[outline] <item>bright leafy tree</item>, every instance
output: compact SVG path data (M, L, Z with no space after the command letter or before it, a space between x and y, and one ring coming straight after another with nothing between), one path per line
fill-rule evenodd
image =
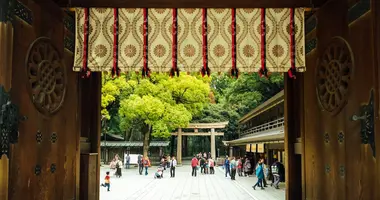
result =
M173 130L180 127L186 127L191 120L193 115L199 114L204 107L208 102L209 86L206 82L193 76L185 75L181 75L180 77L170 78L165 75L156 75L149 79L141 79L135 77L127 81L126 89L122 92L119 111L120 123L120 128L125 130L131 127L139 127L143 135L144 156L146 156L149 148L149 143L152 137L168 138Z

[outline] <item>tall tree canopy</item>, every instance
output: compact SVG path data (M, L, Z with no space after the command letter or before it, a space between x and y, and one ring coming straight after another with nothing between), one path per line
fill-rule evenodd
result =
M279 73L273 73L268 79L260 77L258 74L243 74L237 79L233 79L226 75L213 75L210 85L212 91L215 97L215 104L211 104L204 109L201 115L196 117L195 120L201 122L217 122L228 121L229 123L223 131L224 132L224 136L223 140L230 140L237 139L239 130L238 123L239 119L256 107L264 102L279 92L283 89L283 74ZM222 140L218 140L217 144L222 147Z
M180 77L170 78L165 75L156 75L149 79L143 79L141 80L136 77L132 78L126 82L126 87L120 93L121 98L119 111L120 127L123 130L131 129L131 127L139 127L144 136L143 142L144 156L148 155L147 154L151 137L168 138L173 130L179 127L186 127L191 120L193 115L198 115L209 101L209 95L210 89L207 81L201 80L196 77L187 75L181 75Z

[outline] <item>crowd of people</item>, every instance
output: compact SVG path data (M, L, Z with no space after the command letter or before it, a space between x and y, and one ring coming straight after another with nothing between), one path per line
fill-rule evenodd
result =
M231 180L235 180L236 174L241 177L248 177L253 174L255 174L257 178L257 182L252 186L254 190L258 187L262 189L268 185L266 180L271 180L271 184L274 188L279 189L279 183L284 180L285 170L283 164L276 159L274 161L272 165L268 167L264 162L264 158L260 158L257 163L254 169L251 163L251 159L244 157L239 158L231 157L230 159L227 155L222 166L225 171L225 177L230 176ZM199 169L201 174L215 174L216 161L211 157L211 153L201 152L193 156L191 161L192 175L195 178ZM156 172L154 173L154 177L159 179L164 177L164 172L169 168L171 178L175 178L175 171L177 164L177 160L173 155L172 157L168 156L162 156L161 160ZM147 156L138 155L137 162L139 174L147 176L149 167L151 166L151 162ZM122 176L122 168L123 164L118 155L115 155L114 159L110 163L110 167L112 174L119 178ZM110 172L106 172L105 182L101 185L109 191L110 185ZM127 170L129 169L130 159L129 154L128 154L125 161Z
M274 188L279 189L279 185L280 181L284 181L285 170L283 164L279 162L276 158L272 164L269 168L264 162L264 158L260 158L256 165L256 166L253 170L251 162L247 157L243 158L234 158L236 157L229 158L227 155L224 161L223 167L225 171L225 177L230 176L231 180L235 180L236 175L243 177L249 177L254 172L257 178L257 183L252 186L254 190L258 187L262 189L268 185L266 180L271 180L271 184Z
M110 168L112 173L113 171L112 175L113 173L116 177L120 178L122 175L122 169L121 171L123 164L118 155L116 154L112 161L110 163Z
M256 184L252 186L254 190L258 187L262 189L268 185L266 180L271 180L271 184L274 188L279 189L279 185L280 181L284 181L285 170L283 164L279 162L276 158L272 164L269 168L264 162L264 158L260 158L254 170L257 178ZM237 172L239 176L244 176L248 176L253 173L252 166L250 162L250 159L246 158L237 158L233 157L230 159L226 156L223 167L225 170L225 177L230 176L232 180L235 180L236 172ZM244 175L243 174L244 171Z
M205 153L204 151L203 155L200 151L200 153L194 156L191 161L192 172L192 176L196 177L198 169L200 168L201 174L213 174L215 173L215 169L213 168L217 165L211 156L211 153Z

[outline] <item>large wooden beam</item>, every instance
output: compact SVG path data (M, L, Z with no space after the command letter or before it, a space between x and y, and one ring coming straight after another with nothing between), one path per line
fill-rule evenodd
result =
M278 8L301 7L311 7L312 5L311 0L249 0L251 1L243 0L180 0L56 0L56 3L63 7L71 6L72 7L96 7L129 8ZM314 0L319 1L321 0Z
M210 136L213 134L210 132L182 132L181 135L184 136ZM225 134L222 132L214 132L214 135L217 136L222 136ZM177 136L178 134L178 132L174 132L170 134L173 136Z
M187 127L187 128L192 129L204 129L221 128L225 128L228 123L229 122L218 122L214 123L190 123Z

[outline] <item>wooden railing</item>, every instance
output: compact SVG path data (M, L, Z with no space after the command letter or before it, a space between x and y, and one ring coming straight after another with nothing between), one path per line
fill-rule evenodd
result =
M262 124L251 128L241 132L240 137L251 135L254 135L259 133L265 131L281 127L285 126L284 125L284 117L277 119L273 121Z

